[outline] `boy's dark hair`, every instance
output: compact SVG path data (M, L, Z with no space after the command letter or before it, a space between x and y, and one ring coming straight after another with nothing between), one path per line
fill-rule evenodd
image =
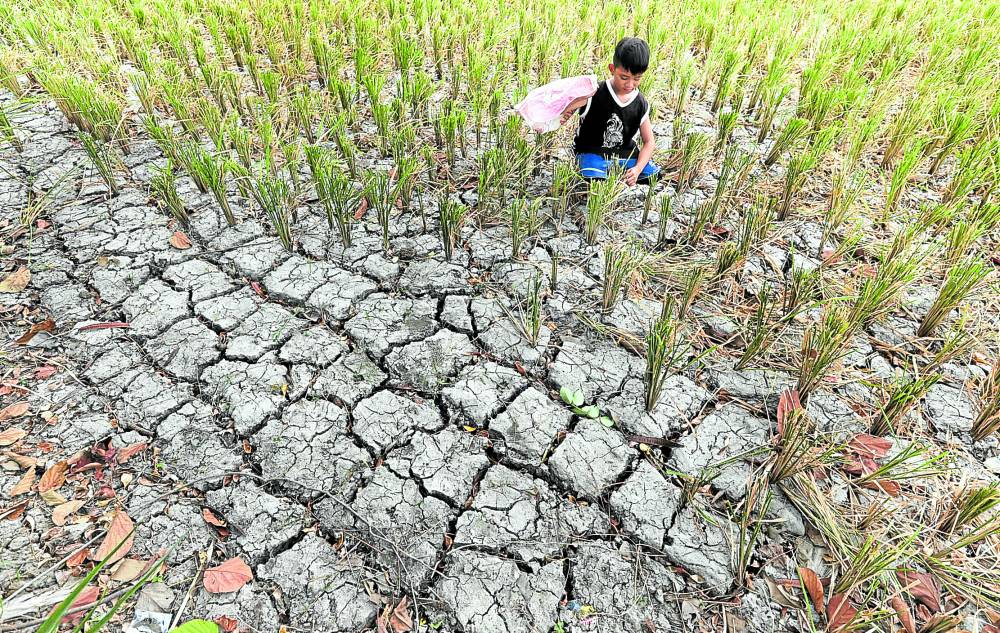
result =
M614 53L613 62L616 67L623 68L634 74L642 73L646 71L649 65L650 53L649 47L645 41L639 38L633 37L625 37L617 45Z

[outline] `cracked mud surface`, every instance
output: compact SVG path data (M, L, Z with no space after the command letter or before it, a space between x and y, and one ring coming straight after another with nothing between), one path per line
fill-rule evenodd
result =
M655 450L669 469L693 474L730 459L711 485L733 502L742 498L756 449L766 445L774 430L768 411L791 375L771 370L735 371L724 366L668 378L661 405L647 414L643 403L643 358L569 319L577 301L592 303L599 292L600 256L571 232L512 262L502 230L467 228L454 263L444 262L437 242L414 221L395 226L391 258L382 254L376 225L366 218L349 250L314 236L304 237L299 252L290 255L252 218L233 228L222 226L209 207L193 214L190 250L171 249L167 219L146 199L141 180L110 201L100 192L70 196L52 210L52 226L15 254L31 261L32 282L12 303L40 307L57 323L57 333L32 342L34 353L61 353L72 370L39 383L27 399L35 406L63 407L57 422L45 431L55 462L109 438L113 447L146 442L157 458L136 483L109 482L138 525L136 551L147 555L178 542L165 577L178 602L195 570L191 553L211 543L252 566L256 580L235 594L214 595L195 590L188 613L201 617L231 616L262 631L283 624L296 630L359 631L372 628L380 605L373 596L408 596L424 622L446 631L521 633L553 630L558 620L584 631L681 630L681 599L726 594L735 580L731 557L735 528L730 518L691 507L678 483L653 466L631 434L670 439L671 449ZM0 199L18 201L22 195L20 173L48 183L82 158L51 104L34 106L21 123L38 132L20 157L0 151ZM12 559L0 569L0 585L11 587L59 558L61 552L40 542L37 531L54 528L64 546L84 540L77 526L53 527L47 512L30 508L30 524L0 521L0 545ZM530 345L510 316L535 269L547 284L552 252L572 255L560 262L560 282L545 308L552 324ZM941 383L930 391L923 411L941 437L967 434L976 411L961 387ZM823 392L809 401L810 414L827 430L853 435L864 426L842 393ZM660 303L627 299L605 317L606 324L641 336ZM558 399L559 388L579 389L615 421L613 428L575 414ZM771 509L788 539L805 533L801 516L779 498ZM775 628L783 616L778 607L751 593L758 621ZM222 540L203 521L203 507L225 520L229 534ZM126 320L130 327L79 331L84 324ZM734 325L714 319L705 330L728 336ZM199 196L183 178L192 209ZM5 490L17 479L0 471Z

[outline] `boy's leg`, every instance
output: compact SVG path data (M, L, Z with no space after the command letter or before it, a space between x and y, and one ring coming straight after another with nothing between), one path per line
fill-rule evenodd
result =
M577 154L576 158L579 171L582 177L587 180L598 179L606 179L608 174L608 163L607 159L597 154L588 153Z

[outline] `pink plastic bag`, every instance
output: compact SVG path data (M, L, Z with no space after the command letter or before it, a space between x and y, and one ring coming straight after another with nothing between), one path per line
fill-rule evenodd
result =
M561 123L560 118L564 109L575 99L592 96L597 91L598 83L596 75L585 75L560 79L534 89L521 102L514 106L514 110L524 118L529 127L536 132L543 133L557 129Z

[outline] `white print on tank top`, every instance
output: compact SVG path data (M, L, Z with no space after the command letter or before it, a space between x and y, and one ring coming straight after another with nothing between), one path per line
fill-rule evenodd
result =
M617 114L612 114L608 121L607 127L604 133L603 144L603 148L617 148L623 143L623 123Z

